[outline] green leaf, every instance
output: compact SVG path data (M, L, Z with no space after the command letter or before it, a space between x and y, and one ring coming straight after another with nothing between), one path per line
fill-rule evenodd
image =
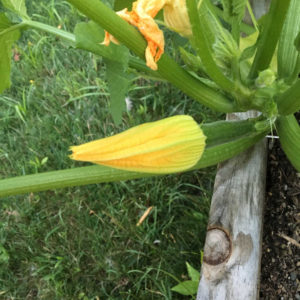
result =
M209 2L211 11L213 11L214 14L225 21L224 15L224 11L219 8L212 3L210 4ZM247 24L242 22L241 25L241 31L248 35L253 34L251 33L255 32L255 28ZM232 24L233 21L231 20L232 18L226 21L230 24Z
M5 13L0 13L0 33L4 30L8 28L13 25L10 21L6 16Z
M0 264L7 263L8 263L9 259L9 255L6 250L0 242Z
M96 54L112 60L119 60L119 58L114 55L113 47L114 45L112 44L108 47L100 44L104 41L104 30L98 25L94 21L90 21L87 23L83 22L77 24L74 31L76 40L76 46L77 48L92 52Z
M76 46L78 48L92 52L101 56L105 59L106 65L106 74L108 82L108 87L110 94L110 110L114 121L116 125L120 124L122 117L122 113L125 108L125 96L128 90L130 81L126 72L128 66L129 56L129 52L127 48L123 46L119 46L112 43L108 47L100 44L104 41L104 30L94 22L90 21L91 22L77 24L75 28Z
M188 274L192 281L194 281L199 282L200 278L200 272L195 269L187 262L186 263Z
M27 14L27 12L25 4L25 0L2 0L2 2L3 6L12 11L16 13L20 16L26 19L29 19L29 17Z
M240 41L240 48L242 52L241 56L240 57L240 61L244 60L249 59L254 55L257 47L258 41L258 32L254 32L254 33L246 37L241 38Z
M13 27L9 20L4 14L5 13L0 13L0 95L5 89L10 87L10 75L11 65L12 47L13 43L19 38L20 34L20 30L8 30Z
M195 281L189 280L190 281L186 281L182 282L175 286L171 288L171 290L176 292L182 295L183 295L187 296L194 295L197 293L199 281Z
M230 20L233 16L238 22L241 22L243 18L245 12L245 8L247 0L222 0L223 7L224 11L224 17L226 21Z
M125 98L130 82L130 78L126 72L128 65L128 60L129 54L128 50L123 46L115 48L115 56L119 58L121 62L117 62L109 59L105 59L106 65L106 75L108 82L108 87L110 95L110 111L112 115L114 121L116 125L120 124L122 119L122 113L125 109L126 105L125 104Z
M282 148L286 154L288 158L297 171L300 172L300 127L294 115L287 116L281 116L278 120L277 126L276 126Z
M249 47L245 48L241 55L239 60L241 61L249 59L255 54L256 49L257 45L255 44Z
M286 20L283 27L278 46L278 76L281 78L286 78L290 77L293 73L294 69L297 59L298 53L296 48L294 44L295 39L297 35L300 30L300 0L291 0L290 6L287 15Z
M182 47L179 48L179 49L181 57L184 62L189 69L195 72L199 72L204 73L204 68L200 58L197 56L187 51Z

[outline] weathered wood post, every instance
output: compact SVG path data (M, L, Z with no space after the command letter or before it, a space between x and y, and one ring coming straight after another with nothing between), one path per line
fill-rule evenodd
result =
M207 231L201 275L197 296L197 300L251 300L259 298L260 267L263 217L263 208L265 196L266 166L267 148L264 140L242 154L219 165L218 171L216 176ZM266 11L269 0L253 0L252 5L255 15L260 16ZM227 120L244 119L257 116L256 112L228 114Z

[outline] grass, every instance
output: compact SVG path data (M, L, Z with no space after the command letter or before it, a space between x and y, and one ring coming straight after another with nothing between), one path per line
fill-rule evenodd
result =
M203 246L215 168L182 174L124 182L73 188L5 198L0 200L0 299L183 299L183 297L171 291L171 287L187 277L185 264L187 260L195 269L200 269L200 252ZM85 52L73 49L55 37L33 30L24 33L20 42L15 46L12 76L12 87L0 96L0 178L15 176L68 168L85 164L71 161L68 157L68 146L116 133L135 125L167 116L186 113L191 114L199 123L219 117L168 84L149 81L136 76L129 94L134 106L130 112L124 113L122 124L116 128L109 113L109 97L104 79L105 67L100 58ZM63 1L28 1L29 14L34 13L35 19L72 32L75 24L85 19ZM140 227L136 226L138 219L149 206L155 207Z

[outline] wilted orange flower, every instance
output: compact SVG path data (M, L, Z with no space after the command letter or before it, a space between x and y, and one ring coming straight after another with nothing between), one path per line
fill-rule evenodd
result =
M180 115L153 122L143 124L132 128L119 134L70 148L73 152L70 157L75 160L92 162L97 164L109 166L119 169L148 173L173 173L189 169L195 165L201 157L204 150L206 138L199 126L190 116L184 115Z
M155 22L154 18L160 10L164 8L164 18L167 26L183 35L187 36L191 35L191 30L187 12L185 0L138 0L132 4L132 11L130 11L126 8L116 13L120 16L120 17L132 25L136 26L145 38L148 44L145 51L146 65L154 70L157 70L157 65L156 63L164 52L164 38L163 33ZM110 42L119 43L113 36L106 32L103 44L108 46Z

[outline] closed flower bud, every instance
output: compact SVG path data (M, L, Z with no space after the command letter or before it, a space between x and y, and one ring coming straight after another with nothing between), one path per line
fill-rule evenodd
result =
M184 115L180 115L153 122L143 124L132 128L119 134L70 148L73 152L70 157L75 160L92 162L98 164L125 170L149 173L156 173L160 174L180 172L188 169L194 166L199 160L204 150L206 138L199 126L190 116Z
M170 1L166 1L166 3L164 7L164 20L167 26L171 29L177 32L183 36L188 37L192 36L192 32L186 5L186 0L168 0Z

